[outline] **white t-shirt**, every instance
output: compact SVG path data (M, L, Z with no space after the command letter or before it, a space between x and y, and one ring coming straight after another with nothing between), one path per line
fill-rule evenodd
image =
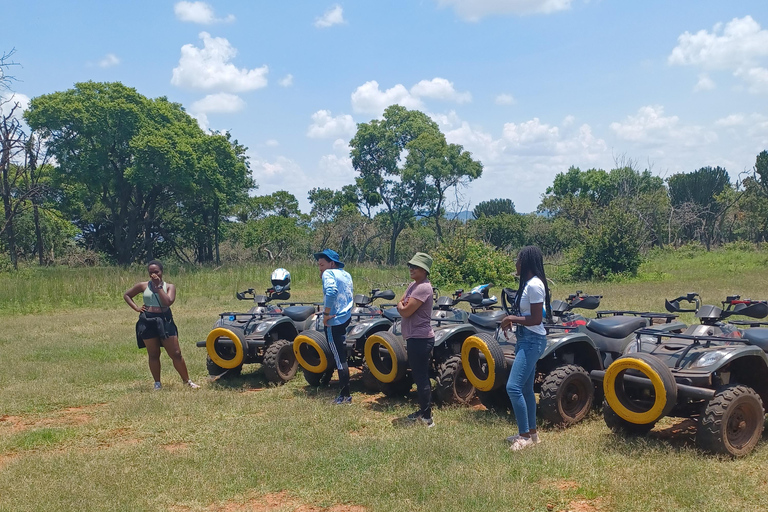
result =
M543 283L540 278L533 276L526 284L523 290L520 302L520 312L522 316L531 316L531 304L541 304L544 309L545 295L545 288ZM523 326L537 334L546 335L546 330L543 324L544 319L542 316L542 323L532 326Z

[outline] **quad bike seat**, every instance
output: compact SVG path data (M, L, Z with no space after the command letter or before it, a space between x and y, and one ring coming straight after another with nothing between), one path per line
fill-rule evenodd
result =
M768 328L750 328L742 331L742 338L746 340L751 344L756 346L762 349L763 351L768 352Z
M397 321L396 320L401 318L401 316L396 307L386 308L382 313L384 317L393 322Z
M469 323L478 327L484 330L495 330L498 322L500 322L506 314L503 310L498 310L496 311L491 311L483 313L471 313L468 318Z
M589 330L601 335L609 338L622 339L628 336L636 330L647 326L647 320L641 317L627 316L615 316L596 319L592 319L587 322L586 327Z
M294 321L303 321L307 319L315 313L315 308L312 306L290 306L283 309L283 314L289 318Z

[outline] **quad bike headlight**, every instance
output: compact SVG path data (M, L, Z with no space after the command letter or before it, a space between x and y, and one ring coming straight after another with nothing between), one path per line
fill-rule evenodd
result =
M626 355L630 354L635 353L638 351L638 343L635 341L631 341L625 348L622 355Z
M448 331L442 330L437 330L436 332L435 330L435 335L434 339L436 344L446 336L447 332Z
M714 351L708 352L704 354L694 361L691 365L692 368L700 368L709 366L713 365L723 358L728 354L728 350L720 349Z
M358 335L364 330L366 326L362 324L357 324L359 325L354 326L352 330L350 331L349 335L352 336Z
M254 331L254 332L259 333L261 333L267 330L270 326L270 324L266 323L261 323L257 325Z

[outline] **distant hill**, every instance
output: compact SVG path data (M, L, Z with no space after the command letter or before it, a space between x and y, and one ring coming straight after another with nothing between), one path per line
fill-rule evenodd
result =
M444 214L444 218L449 219L457 219L463 222L467 222L466 221L473 218L471 211L465 210L466 211L454 212L447 212Z

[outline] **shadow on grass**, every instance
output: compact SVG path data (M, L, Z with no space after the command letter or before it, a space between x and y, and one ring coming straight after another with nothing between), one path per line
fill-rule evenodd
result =
M220 376L210 378L212 387L218 387L224 389L234 389L250 391L254 391L276 387L278 384L269 382L261 371L254 369L254 371L237 375L230 375L226 373Z

